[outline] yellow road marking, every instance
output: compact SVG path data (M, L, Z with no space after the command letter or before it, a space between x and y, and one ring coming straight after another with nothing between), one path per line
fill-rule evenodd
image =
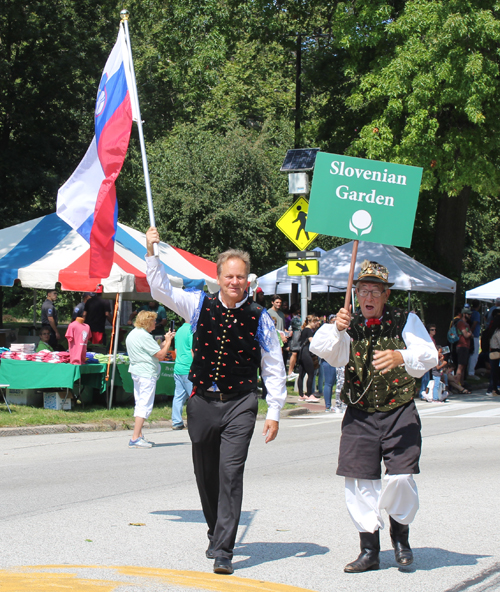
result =
M2 592L62 592L66 590L73 592L119 592L120 588L127 586L155 584L161 583L173 585L177 587L219 592L315 592L310 590L287 585L243 578L235 576L223 576L211 573L125 566L45 565L40 566L28 566L0 570L0 588ZM95 572L91 578L77 575L79 570ZM106 571L106 579L99 579L99 572ZM131 583L130 578L135 579L135 584ZM119 577L125 576L126 580Z
M25 573L12 570L0 570L0 589L4 592L43 592L62 591L66 590L78 592L112 592L117 589L117 583L108 581L81 579L75 574L65 573L56 573L34 572Z

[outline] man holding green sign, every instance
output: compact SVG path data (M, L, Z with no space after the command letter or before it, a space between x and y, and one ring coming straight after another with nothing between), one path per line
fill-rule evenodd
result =
M365 236L367 240L403 246L410 245L422 170L404 166L318 153L313 181L307 228L314 231L355 239L345 305L338 312L335 323L323 326L316 332L309 349L334 367L345 366L345 380L341 397L347 408L343 421L337 474L345 477L345 493L348 510L359 533L361 554L343 569L350 574L379 569L380 538L378 533L384 526L382 509L389 514L391 539L397 563L406 567L414 561L409 542L409 527L418 509L418 494L413 475L418 473L421 447L420 420L413 399L415 392L415 380L437 364L437 350L418 316L389 307L387 303L390 293L389 273L386 267L374 261L363 261L355 284L360 311L352 318L349 297L353 276L358 240ZM386 470L386 487L382 493L381 466L383 458Z
M345 477L345 490L347 507L353 521L360 534L361 555L345 567L346 572L356 573L379 568L380 539L378 530L384 527L382 509L386 510L390 518L390 533L396 560L402 566L411 565L413 557L408 538L409 527L418 509L418 494L413 475L419 472L419 460L421 449L420 420L413 398L415 393L415 379L438 364L437 350L417 315L393 309L386 304L390 294L387 268L374 262L364 261L356 283L356 292L361 311L351 319L351 312L342 307L339 311L334 324L324 325L317 331L309 349L334 367L345 366L345 380L341 397L347 408L343 421L337 474ZM386 487L382 494L381 467L382 457L386 468Z

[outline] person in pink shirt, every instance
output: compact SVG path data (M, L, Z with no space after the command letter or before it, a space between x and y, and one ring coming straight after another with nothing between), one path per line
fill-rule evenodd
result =
M68 341L70 357L70 364L81 365L86 363L87 344L91 336L91 333L89 325L85 324L83 317L77 317L68 327L65 335Z

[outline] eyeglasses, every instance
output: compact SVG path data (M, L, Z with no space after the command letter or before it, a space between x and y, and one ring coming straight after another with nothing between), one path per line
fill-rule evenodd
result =
M367 295L371 294L373 298L378 298L386 291L374 290L370 291L365 289L362 289L357 292L359 296L364 297L369 296Z

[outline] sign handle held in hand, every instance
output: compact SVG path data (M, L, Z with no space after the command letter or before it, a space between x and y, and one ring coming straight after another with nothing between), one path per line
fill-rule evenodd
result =
M354 240L353 243L350 268L349 274L344 305L345 310L349 310L349 308L351 297L351 292L353 283L354 273L359 242L358 240Z

